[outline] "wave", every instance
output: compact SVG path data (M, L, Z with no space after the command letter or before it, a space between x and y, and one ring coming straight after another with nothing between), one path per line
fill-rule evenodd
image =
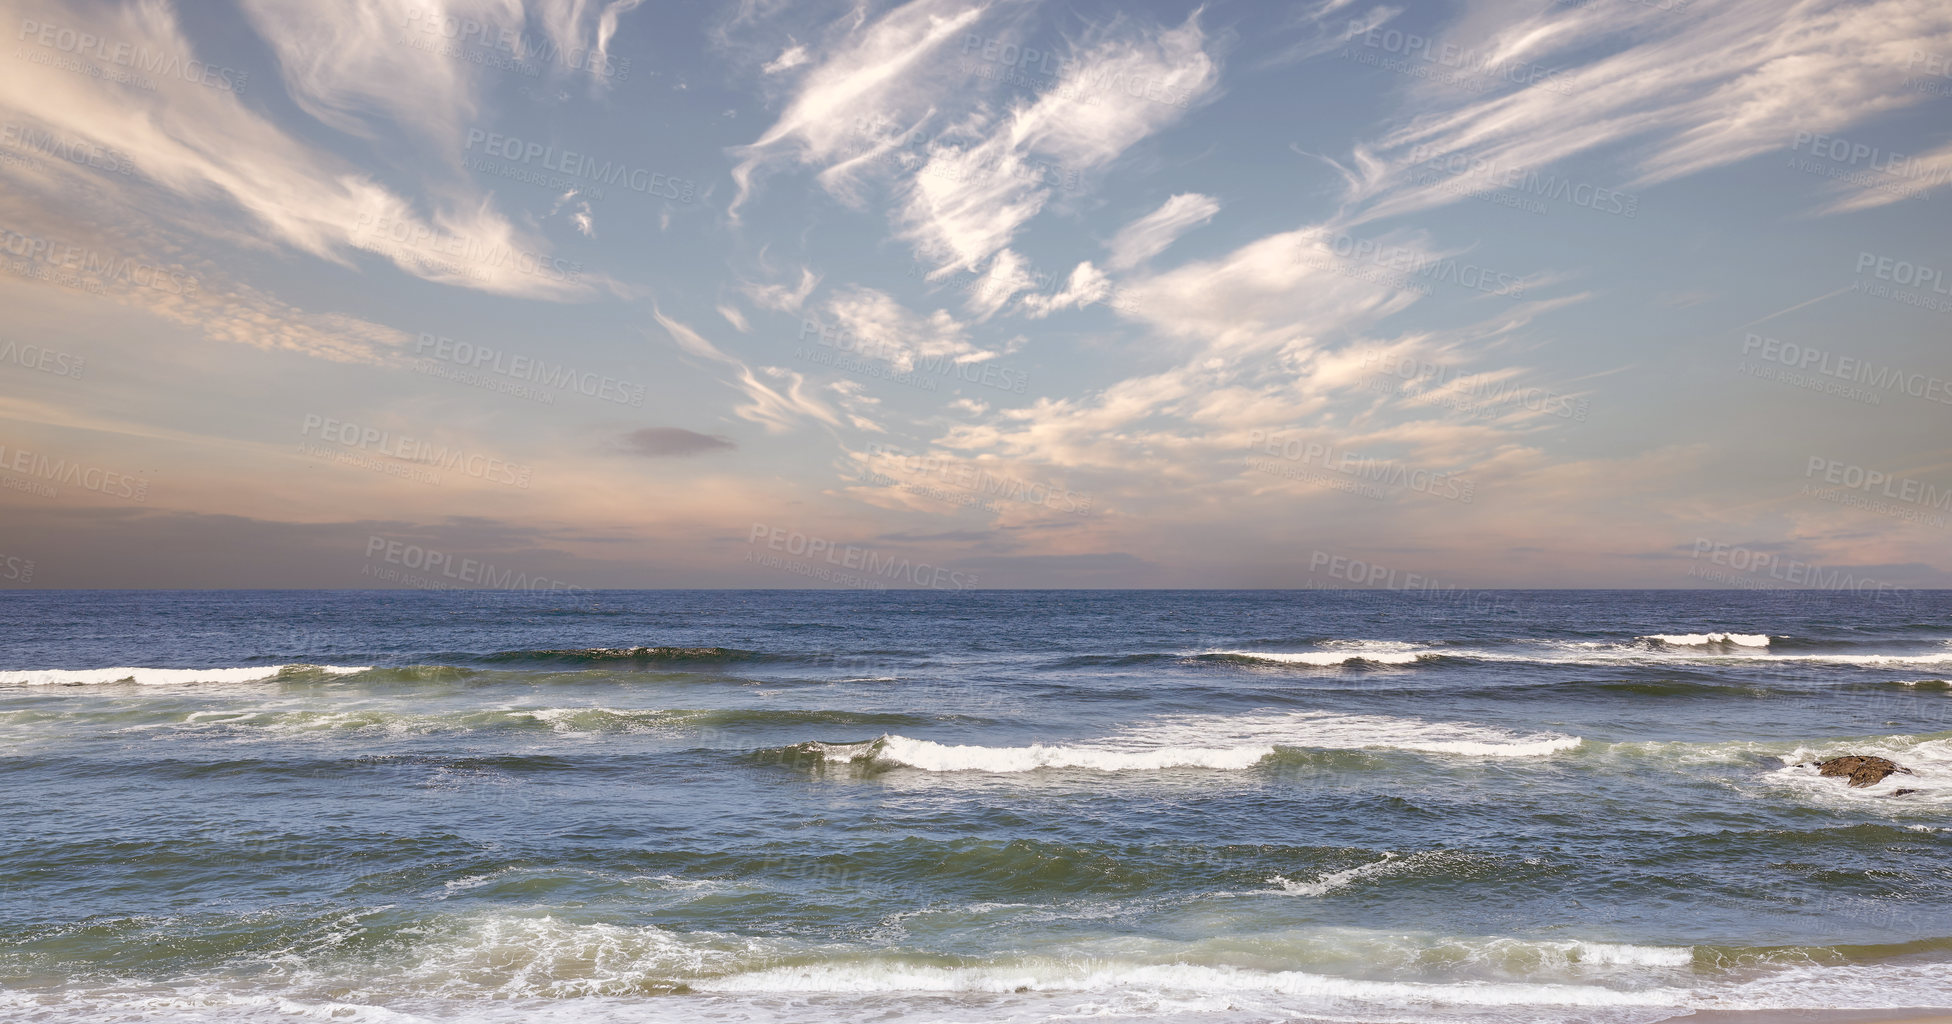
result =
M1243 715L1197 715L1172 717L1132 727L1098 741L1005 747L949 744L890 733L871 740L835 743L814 740L791 749L829 763L858 763L885 768L908 768L931 772L1023 773L1042 769L1082 769L1111 772L1193 768L1237 771L1255 766L1281 750L1386 748L1418 752L1490 757L1544 756L1578 747L1581 738L1552 733L1516 734L1494 727L1383 716L1310 711Z
M1829 653L1816 649L1823 645L1786 643L1784 653L1772 653L1771 644L1787 638L1766 635L1714 632L1697 634L1653 634L1626 641L1572 641L1541 639L1515 641L1511 647L1435 646L1383 641L1328 641L1318 650L1211 649L1182 656L1190 659L1251 666L1270 665L1322 668L1382 666L1397 667L1440 662L1570 666L1780 664L1843 665L1870 668L1919 667L1952 664L1952 651L1943 650L1915 653ZM1102 664L1124 664L1143 656L1129 656Z
M652 708L594 706L498 707L416 712L371 707L325 710L294 708L236 707L185 712L176 708L118 713L106 722L94 711L73 715L55 711L0 711L0 727L19 726L29 735L44 734L51 726L67 731L101 722L119 733L164 731L199 734L219 733L242 739L255 735L287 737L345 735L396 738L437 735L543 732L565 737L647 734L719 749L740 748L740 737L730 731L829 725L853 728L925 726L968 716L791 709L742 709L708 710Z
M287 664L274 666L180 669L176 668L124 667L89 669L48 669L0 671L0 685L33 686L70 686L127 683L139 685L176 685L196 683L237 683L271 681L309 681L327 677L350 675L371 671L373 666L356 667L304 664Z
M1589 744L1590 757L1648 759L1664 768L1695 773L1709 767L1726 784L1747 791L1759 784L1773 795L1801 804L1900 815L1915 813L1941 814L1952 801L1952 731L1924 734L1893 734L1814 740L1753 740L1618 742ZM1816 766L1826 759L1851 754L1885 757L1910 770L1910 774L1894 773L1874 786L1849 788L1842 778L1821 776ZM1793 833L1771 833L1780 839Z
M1783 766L1769 775L1770 782L1810 802L1831 806L1861 806L1871 800L1893 811L1928 805L1938 809L1952 803L1952 738L1942 734L1932 737L1909 735L1878 737L1855 741L1834 741L1802 746L1779 756ZM1826 759L1849 754L1861 754L1888 758L1909 771L1890 774L1874 785L1858 788L1847 786L1842 778L1820 776L1817 765Z
M1276 652L1229 650L1215 650L1201 653L1195 657L1219 660L1232 660L1327 667L1359 662L1389 665L1413 664L1429 655L1433 656L1438 652Z
M1196 659L1223 661L1328 667L1359 663L1382 665L1409 665L1428 658L1441 657L1445 652L1396 641L1350 640L1329 640L1319 644L1325 650L1303 651L1277 651L1244 649L1216 649L1198 652L1190 656Z
M778 968L693 983L694 990L706 992L773 993L923 994L928 993L1000 994L1155 991L1200 994L1259 994L1401 1006L1486 1006L1663 1007L1683 1005L1687 993L1678 989L1621 990L1599 985L1504 983L1437 983L1346 978L1300 971L1262 971L1226 966L1183 964L1115 964L1085 967L1060 962L1032 960L998 967L945 967L896 963L824 964Z
M1715 645L1672 650L1635 645L1594 645L1575 652L1549 651L1516 652L1458 648L1445 650L1442 656L1462 662L1476 661L1484 663L1606 667L1617 666L1832 665L1879 668L1919 667L1952 664L1952 652L1905 654L1832 654L1810 653L1776 654L1749 648L1715 650Z
M246 1021L276 1012L306 1019L393 1021L433 1019L631 1021L723 1020L816 1022L969 1019L1139 1021L1192 1016L1219 1021L1313 1018L1451 1022L1559 1019L1636 1024L1696 1010L1899 1009L1952 1005L1952 975L1915 955L1944 953L1943 939L1875 947L1727 947L1647 944L1596 938L1536 938L1318 926L1185 940L1126 934L1019 940L992 954L939 952L878 938L833 942L812 936L740 934L502 909L417 912L387 906L337 909L300 919L268 915L106 919L63 942L78 971L58 984L0 991L0 1011L49 1020L149 1019ZM276 974L241 977L225 963L202 967L171 961L164 979L131 979L120 969L122 950L165 939L207 935L218 952L288 948L296 925L307 938L303 953L280 957ZM1050 907L986 901L916 910L957 922L985 920L1001 928ZM497 883L493 873L458 875L443 888L456 899ZM723 893L718 884L659 874L636 883Z
M733 648L718 647L639 646L635 647L542 649L504 651L482 656L480 660L492 663L537 663L556 664L673 663L723 662L752 660L762 656L757 652Z
M1745 634L1726 632L1712 632L1699 634L1651 634L1637 638L1674 646L1704 646L1712 644L1726 644L1750 647L1766 647L1770 645L1770 637L1765 634Z
M1394 873L1411 865L1417 859L1400 860L1394 852L1384 851L1380 860L1333 872L1326 873L1309 882L1294 882L1280 875L1271 876L1267 881L1280 887L1280 891L1288 895L1319 896L1361 881Z

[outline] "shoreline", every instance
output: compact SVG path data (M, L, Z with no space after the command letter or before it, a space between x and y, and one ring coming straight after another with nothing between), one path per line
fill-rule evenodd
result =
M1952 1024L1952 1006L1919 1006L1906 1010L1695 1010L1660 1020L1654 1024Z

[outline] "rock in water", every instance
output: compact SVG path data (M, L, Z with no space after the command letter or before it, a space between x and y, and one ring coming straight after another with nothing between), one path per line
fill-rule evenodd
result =
M1872 756L1848 755L1827 760L1818 765L1819 773L1824 776L1847 776L1849 786L1854 788L1874 785L1896 771L1911 775L1910 771L1885 758Z

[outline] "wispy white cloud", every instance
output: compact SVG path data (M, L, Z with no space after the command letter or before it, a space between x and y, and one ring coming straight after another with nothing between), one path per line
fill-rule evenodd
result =
M561 61L539 56L576 54L590 66L605 67L621 15L641 5L642 0L368 0L319 5L298 0L243 0L242 6L263 39L274 49L288 93L312 116L349 134L375 138L402 124L415 130L408 138L425 138L449 147L481 110L481 84L487 71L466 49L476 45L495 55L511 54L555 78L570 71ZM586 76L594 86L610 80L604 76Z
M981 106L951 125L929 145L924 165L901 185L905 198L899 216L903 236L941 272L980 269L1052 200L1051 169L1063 174L1097 173L1138 142L1181 118L1188 109L1211 100L1219 83L1219 65L1209 53L1197 10L1178 26L1164 29L1137 26L1121 20L1098 28L1075 47L1072 59L1080 71L1031 100L1019 101L1000 116Z
M1796 3L1736 2L1663 10L1632 4L1559 5L1513 20L1475 19L1433 43L1477 54L1493 65L1552 69L1548 80L1466 98L1433 86L1411 90L1412 120L1355 152L1360 172L1352 175L1346 199L1363 205L1351 222L1407 213L1455 202L1475 188L1551 170L1579 153L1622 151L1632 172L1611 185L1640 189L1791 147L1797 132L1831 133L1931 99L1905 87L1907 58L1915 52L1952 49L1952 7L1915 0L1802 0ZM1482 171L1457 181L1416 171L1420 162L1451 158ZM1879 204L1875 196L1859 195L1825 205L1832 212Z
M797 43L781 52L778 57L762 66L762 71L767 75L777 74L808 63L811 59L805 46Z
M1033 294L1025 297L1022 304L1026 314L1033 319L1040 319L1063 309L1080 308L1105 300L1111 293L1113 286L1110 278L1100 271L1090 261L1080 263L1074 268L1063 289L1053 294Z
M1281 31L1283 35L1292 34L1298 37L1275 53L1257 62L1256 68L1262 70L1294 64L1331 52L1343 45L1353 36L1385 23L1401 13L1401 9L1380 5L1358 14L1356 9L1360 0L1323 0L1316 4L1299 6L1290 16L1289 23Z
M1181 193L1173 196L1151 213L1128 224L1117 233L1108 245L1111 254L1109 265L1115 269L1128 270L1156 256L1189 230L1212 219L1221 207L1216 199L1196 193Z
M821 279L809 268L803 267L797 284L791 286L773 283L744 282L740 290L754 303L764 308L785 312L795 312L801 309Z
M843 34L828 49L831 55L804 75L800 87L776 122L756 141L735 151L741 159L731 173L738 190L727 212L735 219L754 187L757 175L772 162L827 165L857 137L859 120L871 116L917 114L929 105L917 82L929 70L926 61L947 43L972 26L985 7L956 0L911 0L862 26L857 16L841 27Z
M994 356L970 342L968 327L943 309L923 317L908 310L885 292L865 287L852 287L832 297L825 306L825 315L856 356L885 361L903 373L914 369L917 359L946 359L955 362L980 361Z
M142 178L94 176L94 185L124 193L127 201L173 217L172 224L183 238L240 237L229 225L241 213L262 245L268 241L347 267L359 253L379 255L416 277L460 287L531 298L566 299L592 294L600 279L563 272L536 272L538 258L549 267L547 241L517 227L471 191L435 186L429 211L340 158L283 130L230 91L177 82L155 90L113 85L30 60L0 61L0 114L127 154ZM86 23L103 36L187 60L196 54L168 6L151 1L90 11ZM59 24L82 16L57 5L33 4L31 15Z
M743 361L723 351L692 328L664 314L654 306L653 316L682 351L695 358L729 367L732 378L727 384L745 395L747 402L734 408L734 414L764 427L768 432L777 434L790 432L804 420L810 419L838 428L842 420L833 408L813 394L814 389L802 374L777 367L761 367L756 371Z

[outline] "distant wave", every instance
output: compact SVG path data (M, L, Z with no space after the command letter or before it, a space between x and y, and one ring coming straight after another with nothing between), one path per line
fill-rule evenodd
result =
M1331 667L1355 663L1368 663L1382 665L1409 665L1424 659L1441 656L1446 652L1393 641L1346 640L1324 642L1321 646L1328 649L1312 651L1278 651L1227 649L1216 649L1199 652L1192 657L1206 659L1320 667Z
M1327 667L1358 662L1393 665L1414 664L1427 654L1434 655L1438 652L1350 652L1334 651L1312 652L1277 652L1226 650L1204 652L1197 656L1221 659L1235 659L1282 664L1292 664Z
M1726 632L1711 632L1695 634L1652 634L1638 638L1676 646L1703 646L1711 644L1728 644L1751 647L1766 647L1770 645L1770 637L1765 634L1746 634Z
M1459 660L1514 664L1607 666L1629 664L1677 665L1764 664L1828 664L1870 667L1918 666L1952 664L1952 652L1909 654L1881 654L1773 653L1752 645L1731 644L1719 651L1712 645L1690 645L1658 646L1585 644L1574 647L1560 644L1560 650L1519 651L1458 648L1444 650L1443 656Z
M898 728L933 725L952 715L788 709L700 709L626 708L590 705L533 707L510 706L435 710L397 710L375 707L312 709L243 706L186 712L167 706L124 727L186 734L219 732L240 736L362 735L392 737L533 732L568 737L637 734L662 736L681 746L716 749L740 748L739 730L828 726L851 729ZM35 711L31 721L43 724L59 720L60 712ZM12 712L0 711L0 724L10 724Z
M1021 773L1043 769L1083 769L1111 772L1191 768L1241 771L1275 755L1278 749L1342 749L1388 748L1420 752L1491 757L1542 756L1578 747L1581 738L1551 733L1520 735L1481 725L1323 712L1294 712L1233 716L1177 716L1135 727L1098 741L1005 747L949 744L894 734L857 742L834 743L817 741L799 745L799 750L831 763L858 762L939 772Z
M270 666L193 669L135 667L120 667L93 669L48 669L0 671L0 685L50 686L55 685L96 685L126 683L141 685L173 685L197 683L239 683L355 674L372 670L372 666L351 667L326 665L287 664Z
M750 660L761 656L757 652L721 647L640 646L636 647L545 649L504 651L484 656L482 660L493 663L512 662L566 663L579 664L697 662L716 662Z
M1870 666L1899 665L1927 665L1952 663L1952 652L1937 654L1905 655L1803 655L1783 660L1801 660Z

